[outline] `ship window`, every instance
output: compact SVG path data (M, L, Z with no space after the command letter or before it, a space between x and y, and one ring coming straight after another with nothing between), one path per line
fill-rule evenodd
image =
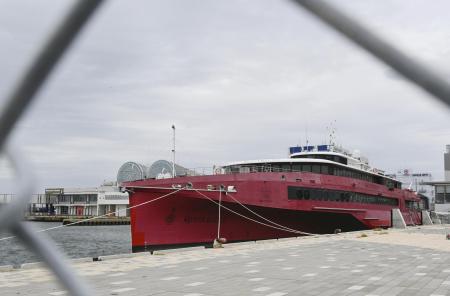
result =
M328 199L331 201L334 201L339 200L339 196L340 196L339 192L335 191L329 191Z
M334 175L335 171L335 167L333 166L329 166L328 169L328 174L330 175Z
M329 166L327 165L321 165L321 174L329 174Z
M324 200L344 202L355 202L367 204L377 204L394 206L398 206L398 199L371 195L360 193L344 191L336 190L323 190L306 188L298 187L288 186L288 199L303 200ZM416 207L419 205L415 204L413 205Z
M238 173L239 171L239 166L232 166L230 167L231 173Z
M310 191L309 190L305 190L303 193L303 196L305 200L309 200L310 198Z
M250 172L250 168L246 166L242 166L239 168L239 172L242 173L248 173Z
M301 165L299 164L293 164L292 166L292 170L293 172L297 172L301 171Z
M316 164L318 165L315 164L313 165L312 166L312 172L315 173L319 173L320 175L320 165Z
M414 201L412 201L406 200L405 202L406 208L410 209L414 209Z
M275 172L281 172L281 165L279 164L272 164L272 171Z
M311 165L307 164L303 164L302 167L302 171L309 172L313 171L311 169Z
M298 192L302 190L297 189L299 188L289 186L288 189L288 199L292 200L296 199L300 199L298 197Z
M289 172L291 171L291 167L290 164L282 164L282 165L281 167L283 172Z
M324 191L322 190L315 190L314 199L317 200L321 200L323 199Z

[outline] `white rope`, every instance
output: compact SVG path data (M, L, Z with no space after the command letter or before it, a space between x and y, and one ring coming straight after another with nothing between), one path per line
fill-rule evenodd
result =
M221 207L243 218L256 223L272 228L288 232L299 234L303 234L303 232L294 230L290 230L285 228L278 227L268 224L261 222L246 216L235 211L223 205L221 205ZM219 203L207 196L200 192L195 189L192 189L204 197L216 204L219 205Z
M277 226L275 226L262 222L246 216L231 209L221 204L221 195L222 189L218 190L214 190L188 189L184 187L182 188L163 187L141 186L133 186L129 188L155 189L174 190L174 191L154 199L139 204L102 215L89 218L77 221L67 224L48 228L37 231L37 233L44 232L60 228L82 223L87 221L94 220L101 218L106 217L112 214L117 214L121 212L151 203L174 194L182 190L190 190L195 191L201 195L214 203L218 205L219 209L218 232L218 238L220 237L221 221L221 207L243 218L256 223L275 229L293 233L297 234L308 235L315 235L315 234L304 232L287 227L279 224L266 218L255 212L241 203L236 199L229 194L228 195L237 203L255 215L264 220ZM200 191L219 191L219 203L204 194ZM1 238L0 237L0 241L6 240L16 237L14 236L7 237Z
M185 188L180 188L177 190L173 189L175 188L169 188L175 191L172 192L159 197L152 200L147 201L124 209L120 209L116 211L107 213L103 215L93 217L77 221L67 224L60 225L36 231L36 233L39 233L48 231L81 223L88 221L97 219L102 218L108 216L112 214L118 214L122 211L125 211L131 209L151 203L174 194L184 189ZM0 238L0 242L1 241L9 239L13 238L16 236L12 236L8 237Z
M275 225L279 227L284 228L291 231L300 232L305 235L316 235L316 234L305 232L293 229L286 226L284 226L273 221L264 217L256 212L252 210L240 202L236 199L229 193L227 193L227 197L228 196L234 200L237 203L250 212L264 220Z

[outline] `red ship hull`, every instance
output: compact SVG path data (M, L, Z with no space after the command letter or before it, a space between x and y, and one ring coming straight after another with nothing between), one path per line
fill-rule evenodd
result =
M417 198L412 192L398 189L390 190L385 186L349 178L308 173L249 173L208 176L182 177L171 179L134 181L123 184L130 189L132 247L133 251L155 250L168 248L199 245L210 245L218 235L218 205L210 200L218 201L220 197L223 205L236 213L231 212L225 209L221 210L220 236L231 242L280 238L298 236L300 234L281 229L276 224L307 233L332 233L337 229L344 231L367 229L378 227L390 227L392 223L391 212L392 208L399 208L407 224L421 224L421 212L405 208L405 199L416 200ZM324 200L293 200L288 198L288 187L295 188L300 187L305 188L356 192L399 199L398 206ZM188 183L193 189L183 190L152 202L151 201L176 190L172 186L186 186ZM225 188L233 185L237 192L208 191L207 187L218 189L222 184ZM259 217L247 209L238 203L240 203L259 215ZM270 224L267 220L275 222Z

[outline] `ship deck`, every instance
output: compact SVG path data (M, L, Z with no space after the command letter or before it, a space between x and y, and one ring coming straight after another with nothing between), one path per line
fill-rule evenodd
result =
M102 257L102 261L92 262L92 258L70 261L74 268L90 283L95 295L188 295L192 296L207 295L268 295L272 296L295 295L450 295L450 240L446 240L446 234L450 233L450 225L432 225L397 230L392 229L380 231L372 230L338 234L243 243L226 245L221 249L210 249L196 248L187 250L169 250L156 252L152 255L143 253ZM39 264L25 264L21 269L0 268L0 288L2 295L62 295L66 294L50 272Z

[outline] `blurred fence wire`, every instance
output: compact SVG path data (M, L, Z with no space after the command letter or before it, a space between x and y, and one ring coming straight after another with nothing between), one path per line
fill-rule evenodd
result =
M80 0L74 5L55 32L50 37L16 86L0 111L0 148L10 159L15 169L18 192L15 199L7 205L0 208L0 227L8 229L33 251L40 256L72 295L93 295L87 286L79 277L75 276L63 256L56 248L52 241L42 233L37 233L32 227L21 222L22 214L33 192L33 175L23 157L18 154L17 150L7 145L8 137L14 129L16 123L33 100L55 66L61 58L83 26L102 2L102 0ZM450 84L431 68L416 61L352 18L323 0L290 0L300 7L310 12L334 29L340 32L348 38L391 67L406 78L450 107Z
M442 76L435 71L404 53L356 20L325 1L319 0L291 0L296 4L308 11L337 31L341 33L349 39L392 68L404 77L435 97L450 107L450 86L449 82L442 78Z
M25 244L33 251L40 256L72 295L83 296L92 295L86 284L78 277L74 273L49 238L37 233L34 228L21 222L23 211L29 201L34 190L34 178L23 157L18 154L17 150L6 144L9 136L23 113L31 103L51 72L84 25L102 1L98 0L83 0L77 2L70 10L56 30L49 38L37 55L34 60L8 98L0 113L0 149L6 153L14 167L18 192L15 199L6 206L0 207L0 227L9 229Z

